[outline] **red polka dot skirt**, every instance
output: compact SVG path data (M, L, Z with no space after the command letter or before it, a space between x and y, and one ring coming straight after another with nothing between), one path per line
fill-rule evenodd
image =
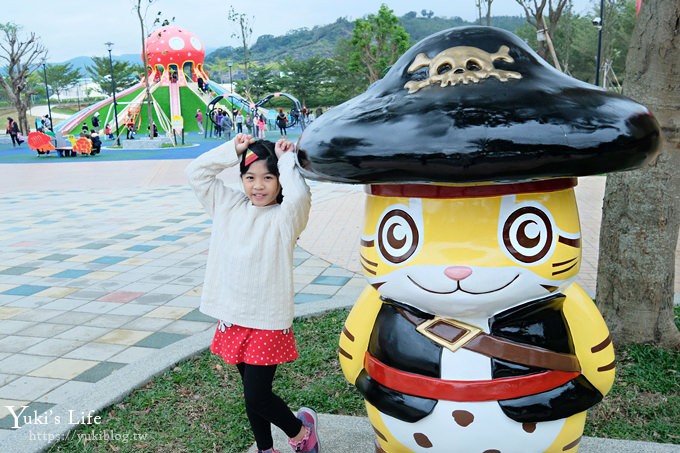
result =
M244 363L254 365L274 365L294 361L298 356L292 329L278 330L263 330L244 327L219 321L210 349L212 353L221 356L226 363L233 364Z

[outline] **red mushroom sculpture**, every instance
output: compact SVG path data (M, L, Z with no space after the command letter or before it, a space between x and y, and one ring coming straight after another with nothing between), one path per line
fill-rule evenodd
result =
M196 81L200 78L207 80L207 75L204 69L205 50L202 42L192 33L178 26L164 26L153 31L147 38L145 42L145 48L147 56L147 70L152 81L160 81L163 86L174 81L182 86L186 84L186 75L190 74L192 81Z

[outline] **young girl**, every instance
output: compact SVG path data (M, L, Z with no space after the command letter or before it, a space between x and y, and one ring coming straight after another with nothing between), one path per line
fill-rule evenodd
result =
M257 141L250 135L238 134L234 139L201 155L188 166L186 172L196 196L214 220L200 310L206 314L220 320L210 350L238 368L243 382L246 412L260 452L274 453L271 427L272 423L285 432L293 449L298 452L319 453L316 412L302 407L295 417L284 401L272 392L272 384L277 365L297 359L294 335L291 329L294 314L293 253L296 240L306 226L311 203L310 190L295 167L294 144L282 139L275 144L262 140ZM244 192L228 188L217 176L226 168L239 164Z
M264 139L265 138L266 126L266 120L263 114L260 114L257 121L258 129L258 138Z

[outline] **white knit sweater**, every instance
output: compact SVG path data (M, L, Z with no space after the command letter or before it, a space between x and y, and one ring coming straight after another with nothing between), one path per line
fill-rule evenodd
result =
M306 226L311 205L311 197L309 188L295 166L295 159L292 152L283 153L278 163L280 174L279 178L284 197L282 203L264 207L253 206L243 191L228 188L217 176L224 169L238 164L239 160L232 140L199 156L186 168L186 174L197 197L213 219L212 231L200 309L203 313L226 322L257 329L278 330L290 328L294 315L293 254L296 240Z

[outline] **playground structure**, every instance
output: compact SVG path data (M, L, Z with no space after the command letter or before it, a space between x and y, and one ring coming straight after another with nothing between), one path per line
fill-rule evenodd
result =
M306 125L306 118L302 114L302 106L298 99L292 95L284 92L276 92L278 93L273 93L266 96L260 100L255 104L255 108L260 108L271 100L278 97L283 96L288 98L294 103L294 107L291 111L291 118L288 127L292 127L297 125L299 123L303 131Z
M230 115L234 108L246 112L250 111L250 102L228 91L209 79L209 75L204 68L205 51L202 42L190 32L178 26L166 26L157 29L150 33L145 42L147 61L146 74L148 76L150 100L147 96L146 84L143 75L138 83L116 94L116 109L111 97L84 108L59 124L55 125L55 134L66 137L78 132L81 125L85 123L89 126L95 113L99 113L101 121L98 133L103 136L106 125L110 126L115 136L126 138L128 125L134 125L134 129L137 134L145 134L150 130L149 107L151 111L151 120L157 127L160 134L164 133L176 142L176 135L186 132L199 132L199 126L194 120L195 112L199 109L208 112L208 106L216 95L224 95L219 103ZM267 110L260 109L268 116ZM118 129L114 130L117 122Z
M208 118L216 127L218 124L216 119L218 109L223 107L223 101L227 101L235 108L248 113L252 116L256 114L263 114L268 122L274 122L276 115L275 111L264 109L263 106L271 100L282 96L287 98L293 102L294 106L291 110L291 118L288 127L292 127L299 124L303 131L307 124L306 120L302 114L302 106L298 99L290 94L282 92L273 93L268 95L254 103L250 103L242 97L234 93L230 93L220 86L214 84L210 86L218 95L213 98L208 105ZM232 112L227 109L226 113L231 116Z

